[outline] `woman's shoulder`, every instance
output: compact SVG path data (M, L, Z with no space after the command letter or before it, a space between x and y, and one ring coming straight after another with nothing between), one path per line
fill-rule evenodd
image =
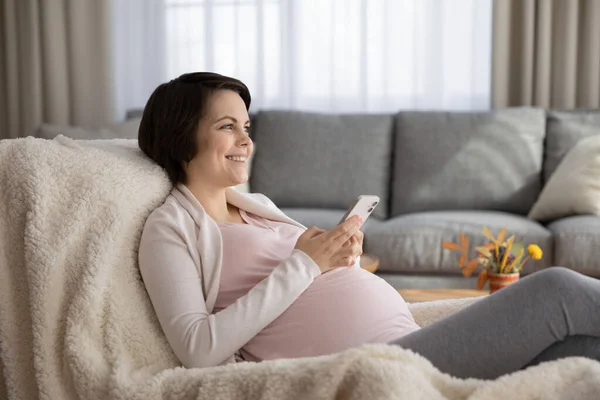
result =
M169 194L163 203L152 211L147 219L158 219L183 214L184 209L175 198L172 194Z
M163 204L154 209L149 215L144 224L144 233L154 231L160 231L164 233L175 230L178 231L182 229L189 223L193 226L193 221L186 211L172 195L169 195L165 200Z

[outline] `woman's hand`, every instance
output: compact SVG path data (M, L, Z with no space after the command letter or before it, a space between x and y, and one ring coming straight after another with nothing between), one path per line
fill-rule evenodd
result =
M347 242L343 244L342 248L338 254L338 266L351 266L355 264L357 258L363 254L363 246L364 234L362 231L358 230Z
M333 268L351 264L343 263L344 259L355 259L359 249L359 239L354 237L359 230L361 224L360 217L354 216L331 230L327 231L312 226L305 231L297 240L295 248L301 250L311 257L323 273ZM362 238L360 241L360 252L362 252ZM352 244L344 246L345 242L349 242ZM359 236L363 236L361 231Z

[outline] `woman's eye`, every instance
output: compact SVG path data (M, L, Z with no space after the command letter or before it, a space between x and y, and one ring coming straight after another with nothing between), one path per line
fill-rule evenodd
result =
M233 125L231 124L226 124L228 125L224 125L220 128L223 129L232 129L233 127Z
M244 127L245 132L248 134L252 133L251 132L251 127L249 126L245 126L247 127Z

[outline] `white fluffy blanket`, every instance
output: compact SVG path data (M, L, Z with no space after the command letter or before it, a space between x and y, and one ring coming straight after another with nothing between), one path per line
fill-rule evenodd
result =
M51 141L30 138L1 141L0 147L0 353L3 373L0 382L0 398L19 399L239 399L522 399L544 398L563 399L587 399L600 393L600 364L579 357L545 364L491 381L456 379L440 372L422 357L394 346L368 345L330 356L259 363L245 363L207 369L185 369L180 367L161 332L137 269L136 252L145 217L164 200L171 188L164 173L141 155L134 141L76 141L61 137ZM468 300L411 306L419 322L424 324L467 304Z

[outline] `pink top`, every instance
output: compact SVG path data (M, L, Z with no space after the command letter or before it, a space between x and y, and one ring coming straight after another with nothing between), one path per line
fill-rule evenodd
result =
M184 366L190 368L201 368L227 364L242 360L241 348L278 317L322 274L317 264L303 251L295 249L273 269L269 276L263 280L225 309L215 312L214 308L219 289L223 255L223 243L221 229L186 186L178 183L163 204L154 210L148 217L144 225L138 253L140 272L160 325L174 353ZM226 201L236 207L270 220L284 222L305 230L306 227L284 214L268 197L259 193L242 193L230 186L225 191Z
M324 355L340 351L366 343L385 343L419 329L405 302L395 289L382 279L357 266L337 268L315 278L305 291L280 315L242 347L241 354L245 360L250 361ZM241 217L248 224L218 223L223 239L223 260L219 286L214 312L225 309L272 273L275 267L292 252L297 239L303 231L299 227L283 222L272 221L240 210Z

